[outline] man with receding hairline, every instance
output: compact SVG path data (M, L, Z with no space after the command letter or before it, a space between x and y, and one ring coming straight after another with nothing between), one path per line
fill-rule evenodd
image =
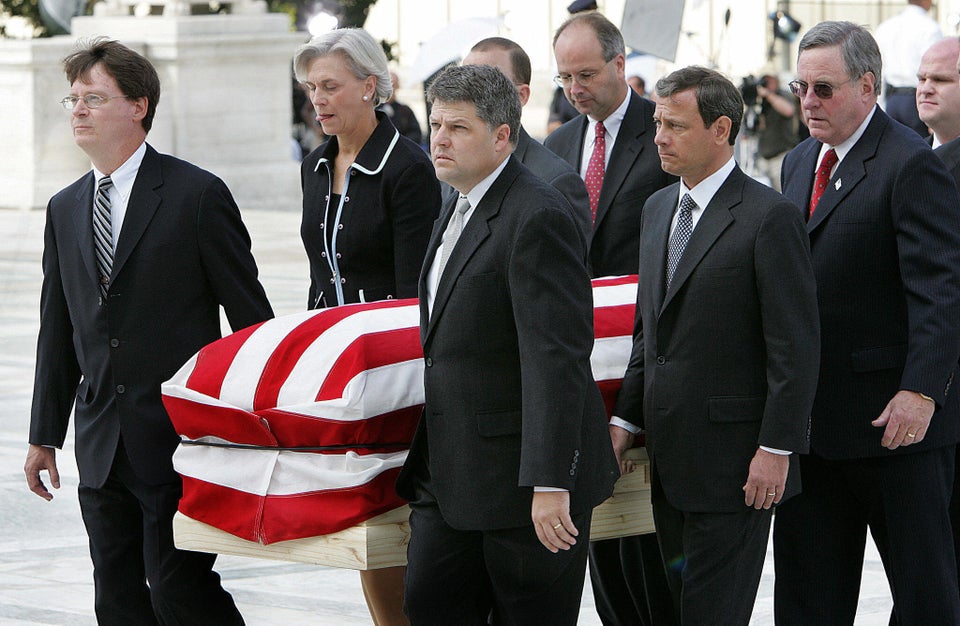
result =
M531 137L521 125L513 156L539 177L550 184L563 194L574 210L577 221L584 233L585 237L589 238L591 228L589 200L586 188L582 180L572 166ZM526 53L517 43L503 37L490 37L475 44L463 61L462 65L487 65L498 68L516 87L522 107L529 101L531 72L530 60Z
M943 164L916 133L896 122L876 105L882 79L880 50L867 28L848 22L828 21L814 26L800 39L796 80L789 85L798 99L811 136L786 156L783 169L783 193L804 211L817 283L821 328L820 376L810 420L810 452L800 458L803 492L777 508L774 532L776 624L793 625L853 623L856 612L868 528L879 550L894 599L893 624L960 624L960 600L949 513L960 430L960 400L955 386L960 356L960 193Z
M590 272L595 277L636 273L638 266L641 210L647 197L677 179L662 170L654 142L653 103L630 90L625 77L625 46L619 29L603 15L595 11L575 14L560 26L553 39L558 72L555 79L580 114L550 134L543 144L572 165L584 180L590 194L592 225L589 247ZM605 626L645 624L668 625L672 617L669 594L662 569L656 536L651 534L591 542L590 571L597 609Z

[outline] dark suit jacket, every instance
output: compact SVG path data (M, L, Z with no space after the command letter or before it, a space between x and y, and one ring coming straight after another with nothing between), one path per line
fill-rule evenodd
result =
M955 139L945 144L942 144L933 151L943 161L949 172L953 177L956 184L960 187L960 139Z
M676 181L676 177L669 175L662 170L654 140L655 128L653 124L654 104L631 92L630 102L607 165L589 248L589 261L592 276L632 274L637 269L638 259L640 215L645 202L652 193ZM569 163L579 173L586 129L589 124L586 116L580 115L557 129L546 138L544 145Z
M180 441L161 402L160 386L197 350L220 336L220 305L224 308L232 328L239 329L271 317L273 313L258 279L249 239L236 204L224 183L212 174L148 146L130 196L115 255L107 304L100 306L92 226L94 175L90 172L51 198L47 209L37 361L29 442L36 445L63 446L71 410L75 400L76 455L82 484L98 489L107 477L120 435L136 474L149 485L179 480L172 466L172 454Z
M743 491L751 461L759 445L796 452L806 452L808 420L816 386L819 350L815 283L802 219L794 204L735 168L704 210L678 266L669 290L665 291L666 255L671 221L678 204L678 184L655 193L645 204L641 239L637 318L634 347L614 414L646 429L646 445L670 503L681 510L703 512L738 512L744 509ZM785 497L798 493L799 484L797 455L792 455Z
M586 244L560 194L512 158L475 209L453 251L436 291L432 315L428 314L424 283L454 205L448 202L434 226L421 278L421 336L425 358L425 409L397 488L402 496L413 500L418 479L429 469L429 487L447 524L462 530L486 530L530 525L533 486L560 487L571 491L571 512L586 512L609 496L618 473L609 438L603 402L592 376L589 360L594 340L591 285L585 267Z
M822 335L822 357L819 385L812 415L811 450L822 457L836 459L873 457L916 452L958 442L960 438L960 406L955 392L948 395L960 354L960 200L956 186L943 164L917 134L894 122L879 107L860 139L837 167L807 227L818 288ZM901 388L932 396L938 407L923 442L889 451L879 445L883 430L870 425ZM808 207L821 143L811 137L786 156L782 172L784 194L800 207Z
M589 197L585 185L578 172L567 162L535 140L521 127L517 144L513 154L534 174L561 192L573 209L577 223L588 241L592 229L590 213Z
M360 302L360 290L366 302L394 298L411 298L417 295L417 282L432 224L439 212L441 202L439 185L431 162L422 149L397 131L382 111L377 111L378 125L357 156L348 179L342 213L337 220L339 204L330 202L332 164L338 153L338 139L333 137L306 157L301 164L301 181L303 193L303 213L301 235L310 265L310 287L308 297L308 308L338 305L335 280L327 255L334 255L339 268L344 303ZM336 249L325 249L323 241L336 232Z

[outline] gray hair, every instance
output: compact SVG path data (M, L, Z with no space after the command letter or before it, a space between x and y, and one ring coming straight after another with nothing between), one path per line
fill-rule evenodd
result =
M743 115L744 104L740 91L732 82L719 72L701 66L689 66L675 71L657 81L655 89L659 98L667 98L679 92L695 88L699 113L705 128L709 128L720 116L727 116L731 121L731 128L728 143L733 146L740 128Z
M436 100L450 103L457 102L470 102L474 104L477 115L491 131L504 123L510 127L510 143L515 146L519 136L521 106L516 87L498 68L482 65L467 65L465 66L453 66L444 71L430 86L427 93L427 100L431 107Z
M825 21L817 24L805 33L799 44L799 53L813 48L839 46L847 74L851 80L860 78L869 72L875 76L874 94L880 96L882 81L881 75L882 65L881 53L875 40L865 27L846 21Z
M625 44L621 31L601 13L595 11L573 14L556 31L553 40L553 46L556 47L556 43L562 32L573 24L582 22L594 32L601 47L604 62L609 62L619 54L625 54Z
M393 91L387 60L381 45L375 41L371 35L361 28L343 28L333 30L313 38L307 43L298 48L293 59L294 72L298 81L305 82L310 64L316 59L338 53L346 62L352 73L359 81L373 75L376 79L376 87L373 100L375 105L388 100Z

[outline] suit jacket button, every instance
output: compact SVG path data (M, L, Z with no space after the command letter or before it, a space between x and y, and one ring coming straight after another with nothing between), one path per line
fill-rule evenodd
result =
M428 357L425 359L425 363L427 367L432 367L433 363L432 358Z
M661 356L658 356L656 360L657 364L662 365L666 362L666 361L665 357Z
M571 469L569 472L570 477L575 475L575 469Z
M120 345L120 341L116 338L112 338L110 341L110 346L114 348L118 347Z
M116 392L119 394L124 394L125 392L125 386L123 385L117 385L116 388Z

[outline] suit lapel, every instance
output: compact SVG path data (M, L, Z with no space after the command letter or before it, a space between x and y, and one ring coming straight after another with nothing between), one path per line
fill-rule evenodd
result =
M878 146L883 130L887 124L887 117L878 107L864 133L837 167L814 212L807 224L808 234L819 227L841 202L866 176L865 163L876 155ZM809 186L812 191L812 181Z
M443 274L439 279L433 305L424 339L424 345L429 339L431 334L442 314L459 276L482 243L491 233L490 223L499 213L506 192L520 172L519 162L515 159L511 158L507 165L481 200L464 228L458 241L448 260ZM444 221L442 231L447 226Z
M723 232L734 220L730 210L742 201L743 175L739 168L735 168L718 190L700 217L680 260L669 288L666 292L661 312L668 307L674 297L706 254Z
M99 284L96 263L92 221L93 201L94 175L91 171L80 186L76 196L76 200L73 210L73 217L81 259L91 279L95 284Z
M622 122L605 172L595 221L594 232L598 229L625 180L630 173L643 148L642 137L650 125L649 120L644 119L639 95L632 94L627 110Z
M161 197L155 190L163 184L159 154L148 145L131 192L117 245L112 272L114 278L118 275L142 236L160 205Z
M645 216L641 232L643 256L640 265L638 284L651 295L651 299L658 311L662 309L665 293L665 280L667 245L672 218L678 203L679 184L674 184L664 196L662 202L648 205L648 212Z
M439 215L434 224L430 240L429 240L420 274L418 287L421 325L421 343L425 342L428 324L430 318L426 294L427 290L427 282L429 271L436 258L442 239L442 235L454 209L459 195L454 188L449 187L453 192L445 199Z

